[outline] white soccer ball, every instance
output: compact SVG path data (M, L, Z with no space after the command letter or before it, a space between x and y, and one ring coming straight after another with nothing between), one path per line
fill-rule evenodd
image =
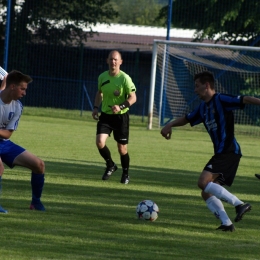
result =
M151 200L144 200L139 203L138 204L136 208L136 215L138 219L151 221L155 221L158 217L159 209L156 203Z

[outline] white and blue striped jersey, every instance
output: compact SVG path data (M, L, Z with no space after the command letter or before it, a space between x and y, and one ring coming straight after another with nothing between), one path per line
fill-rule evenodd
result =
M186 118L189 122L191 126L203 123L213 143L214 149L215 154L232 152L237 154L241 154L241 150L239 145L234 135L234 117L233 110L240 109L244 109L245 105L243 102L243 96L234 96L220 93L216 93L209 102L203 102L195 109L190 113L186 115Z
M18 100L12 100L10 104L6 104L0 99L0 129L11 130L16 130L18 126L19 121L22 114L23 107L21 102Z

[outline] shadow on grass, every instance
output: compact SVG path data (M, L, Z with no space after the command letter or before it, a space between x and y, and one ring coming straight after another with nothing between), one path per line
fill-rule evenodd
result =
M141 167L133 166L130 173L130 185L125 185L120 183L121 175L120 167L111 177L108 181L101 181L104 170L104 166L97 166L101 162L93 162L86 164L82 164L82 160L78 163L52 162L46 162L46 167L47 171L45 181L44 194L60 195L65 193L65 196L83 196L87 198L92 196L92 191L95 198L99 197L107 201L114 200L118 193L123 201L130 200L135 200L137 204L142 199L156 198L161 195L166 201L173 199L178 199L188 200L195 197L200 199L200 191L196 184L200 173L197 172L173 169ZM252 195L258 194L260 182L253 176L251 177L237 176L231 188L225 187L233 193ZM6 190L19 189L24 192L28 188L30 192L30 174L28 174L27 181L16 180L8 180L8 174L12 175L12 171L3 176L3 184ZM17 179L19 179L19 171L22 171L20 175L25 175L27 170L17 167L15 168Z
M21 173L23 178L19 179L20 168L15 168L16 178L11 178L12 172L5 175L3 179L4 194L3 205L8 205L9 214L2 217L2 243L5 249L16 253L16 259L50 259L147 259L151 257L164 260L171 259L256 259L258 244L256 237L250 233L250 237L245 241L245 235L233 234L214 230L220 224L209 212L200 196L200 192L196 185L199 173L195 172L176 169L168 169L132 166L131 171L131 181L129 185L119 183L121 175L120 169L114 173L108 181L101 180L104 169L98 162L84 164L80 161L76 163L54 162L46 161L47 170L46 181L42 198L47 210L46 212L33 212L28 209L30 197L30 175L24 176L24 169ZM160 209L159 218L153 223L137 220L135 214L135 207L142 199L150 199L155 200ZM256 179L238 176L235 181L236 191L240 193L255 194L259 189L259 183ZM257 228L249 215L247 225L252 231ZM228 252L228 256L223 258L223 250ZM38 248L36 254L29 248ZM228 246L232 240L232 247ZM239 252L240 258L236 257Z

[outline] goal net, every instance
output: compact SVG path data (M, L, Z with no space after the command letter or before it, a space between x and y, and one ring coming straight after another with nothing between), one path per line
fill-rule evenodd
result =
M215 87L217 92L238 95L251 95L256 97L260 97L260 48L214 44L195 43L154 40L153 51L151 74L151 79L148 114L148 129L159 128L175 118L183 116L194 108L201 102L194 92L194 82L193 78L196 73L206 70L212 72L215 77ZM236 132L247 133L258 135L260 134L260 106L251 105L247 105L244 110L234 110L236 127Z

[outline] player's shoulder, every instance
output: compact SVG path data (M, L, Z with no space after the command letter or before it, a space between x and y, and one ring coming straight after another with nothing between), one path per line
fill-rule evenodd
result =
M230 95L226 94L227 93L222 93L216 92L213 96L211 100L213 102L218 102L227 101Z
M101 73L101 75L100 73L98 77L99 79L102 78L109 76L109 71L105 71Z
M121 78L126 82L128 83L126 84L132 84L132 79L128 74L121 70L120 69L120 73L119 77Z
M9 103L7 104L2 101L2 99L0 99L0 105L3 105L7 107L14 107L23 108L23 106L20 100L13 100Z
M109 71L105 71L99 75L98 80L98 86L101 87L105 84L109 83L111 81L111 77L109 75Z
M18 110L23 110L23 106L20 100L13 100L12 102L14 107Z
M120 75L128 78L132 78L129 76L130 75L125 72L121 70L120 71Z

